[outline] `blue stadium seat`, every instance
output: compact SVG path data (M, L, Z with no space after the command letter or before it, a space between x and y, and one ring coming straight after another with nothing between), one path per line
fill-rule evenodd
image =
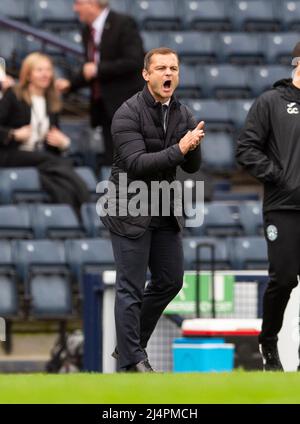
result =
M30 315L40 318L49 319L66 319L72 316L72 294L70 273L66 263L65 251L63 242L46 240L36 240L26 241L22 240L13 242L13 253L14 261L17 265L17 271L19 276L24 282L24 286L25 298L29 301L30 309Z
M202 88L198 81L197 68L192 65L182 64L180 67L180 82L179 86L176 91L177 97L195 98L199 98L202 92ZM201 82L204 84L204 81Z
M206 136L201 145L202 153L202 163L203 169L207 169L207 171L217 173L231 172L235 170L236 166L235 155L235 148L234 141L231 135L227 133L221 132L206 132Z
M247 98L251 97L251 89L248 68L244 66L236 66L224 64L225 65L216 65L201 67L198 71L199 79L205 78L205 92L208 97L215 97L220 99L241 98Z
M115 10L117 12L122 13L129 14L129 7L130 3L128 5L127 0L110 0L109 4L110 4L111 9ZM128 1L130 2L130 0Z
M6 30L1 29L0 32L0 37L1 41L0 48L0 57L5 59L7 65L11 65L12 60L13 61L17 48L17 41L16 43L17 38L16 34L12 31L5 29Z
M153 49L153 48L157 48L163 46L164 44L164 33L160 31L141 31L141 35L143 42L144 49L146 52Z
M165 41L165 46L177 51L182 61L186 63L196 64L207 63L216 63L219 54L217 47L216 49L217 38L215 34L210 34L202 32L191 31L187 31L183 32L170 32L166 34Z
M244 202L240 203L239 208L240 220L244 229L245 234L253 236L258 235L263 235L263 224L262 209L262 205L260 201L255 202Z
M83 225L88 236L91 237L100 237L106 235L107 235L108 231L105 227L97 213L96 208L96 203L87 203L82 205L81 209L81 213Z
M204 235L214 237L235 236L239 235L243 235L243 229L239 217L239 210L237 206L219 202L214 202L208 203L206 202L204 206L204 220L202 226L198 228L191 228L192 233L195 235Z
M6 319L18 316L19 312L18 289L15 269L13 263L12 257L11 246L9 242L1 240L0 243L0 316L6 318Z
M67 237L76 238L84 236L84 231L75 214L73 209L68 205L40 204L31 207L31 214L35 237L40 239L47 238L57 239L62 238L69 238Z
M263 92L271 88L275 82L281 79L285 78L289 78L291 74L291 68L287 66L277 65L271 65L267 66L261 66L253 67L250 78L253 84L252 89L255 96L259 95Z
M31 23L34 25L41 26L45 27L45 25L50 27L54 24L60 24L76 26L77 22L77 18L75 13L73 10L73 0L30 0L30 9Z
M187 105L192 111L198 121L204 120L206 124L206 130L229 131L233 131L234 129L233 117L231 116L231 112L228 106L228 102L224 101L214 100L210 99L198 100L189 99L185 99L181 102Z
M224 0L221 2L217 0L187 0L183 2L183 15L185 18L187 29L193 29L203 31L232 31L232 25L230 17L230 5L228 1Z
M232 6L232 12L234 24L235 28L240 31L246 30L247 31L278 31L281 27L281 23L279 17L277 13L277 8L275 4L271 1L251 0L234 0Z
M71 144L68 152L68 156L72 158L74 164L82 166L82 165L87 159L89 152L89 136L89 123L85 120L80 120L73 121L63 120L60 125L60 129L71 139Z
M38 172L35 168L2 168L0 171L0 203L27 202L34 202L38 201L42 202L48 199L48 197L42 189Z
M266 48L264 42L264 36L260 34L232 33L220 33L220 43L219 48L222 53L224 62L228 62L234 64L260 64L265 62L266 58Z
M23 21L27 21L29 18L29 12L28 8L30 0L2 0L1 3L1 9L0 13L4 15L9 18L18 20Z
M243 100L230 100L227 102L227 106L231 114L231 118L234 123L235 129L239 130L244 126L247 115L252 105L254 100L252 99L247 99Z
M204 237L188 237L183 239L184 263L185 270L194 270L197 268L196 261L196 249L198 244L205 243L213 244L215 247L215 269L230 269L230 260L229 253L227 245L225 241L221 239ZM211 249L203 247L200 252L201 264L201 269L210 269L212 257L211 256Z
M28 207L24 205L2 205L0 208L0 238L12 239L17 238L33 238L33 232Z
M107 270L115 269L115 263L110 239L104 239L93 239L69 240L65 241L67 260L72 272L79 284L79 288L82 289L82 282L84 274L89 273L98 273Z
M232 263L233 269L268 269L267 245L264 237L255 236L251 237L247 237L235 238L230 241L231 245Z
M291 31L299 31L300 29L300 1L282 0L281 5L282 9L280 10L281 14L281 18L283 22L285 29Z
M84 181L85 182L90 193L93 199L97 199L98 195L96 195L96 191L97 181L94 173L91 168L87 167L79 167L75 168L75 170L78 174Z
M267 34L265 39L266 43L266 50L267 58L269 63L288 65L289 67L291 64L291 53L294 47L299 40L299 33L296 32L292 33L286 33L282 32L282 33L271 34Z
M133 4L131 4L131 12L135 17L138 21L142 29L151 30L179 30L182 26L182 17L178 5L177 0L131 0Z

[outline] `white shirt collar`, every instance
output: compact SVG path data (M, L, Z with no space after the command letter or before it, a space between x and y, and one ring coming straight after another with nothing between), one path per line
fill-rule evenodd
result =
M167 102L161 104L164 106L165 105L169 107L171 101L171 97Z
M96 44L99 44L101 40L102 35L104 28L106 20L110 11L109 7L106 7L98 16L94 21L92 24L93 29L94 27L95 33L95 40Z

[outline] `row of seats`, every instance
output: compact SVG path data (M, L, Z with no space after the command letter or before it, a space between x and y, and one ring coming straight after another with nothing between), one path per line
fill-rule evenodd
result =
M190 233L196 236L211 236L222 237L248 235L263 235L263 228L262 207L261 202L257 201L239 202L234 203L216 202L192 205L186 205L186 215L192 217L196 212L203 217L203 222L201 226L189 228Z
M201 64L220 63L243 64L278 64L291 65L291 52L294 46L299 40L299 33L295 32L261 33L248 33L240 32L236 33L224 32L219 32L175 31L166 32L156 31L141 31L145 51L162 46L169 47L177 51L183 63ZM23 56L34 50L42 50L49 54L56 55L60 52L58 49L45 46L40 42L31 36L25 37L13 32L2 29L0 33L2 42L0 52L2 57L5 57L8 61L15 56ZM81 45L81 36L79 30L66 31L64 28L61 33L55 32L65 39L78 45Z
M42 190L38 171L34 168L0 168L0 204L5 204L25 202L43 202L49 200L47 194ZM97 199L96 192L97 181L95 175L91 168L87 167L77 167L75 170L85 182L92 198Z
M30 239L34 238L39 239L47 238L54 239L58 239L77 238L87 236L96 237L101 230L101 234L105 233L104 228L96 212L96 203L87 203L82 206L82 219L81 223L71 207L67 205L41 204L30 204L10 205L0 206L0 239L15 239L19 238Z
M72 209L67 205L36 204L32 205L12 205L0 206L0 238L14 239L19 238L25 238L29 239L34 238L42 239L44 238L61 239L84 237L84 236L97 237L105 235L107 232L98 216L95 203L89 203L82 206L82 222L81 224ZM228 203L220 202L203 203L194 205L185 204L185 210L186 216L191 218L196 215L203 217L203 224L189 228L190 233L195 236L224 236L259 235L263 234L263 227L261 203L253 201L253 202Z
M25 303L29 315L40 318L63 319L74 315L74 292L82 293L82 285L84 276L88 273L101 272L106 269L114 269L115 265L111 244L108 239L81 239L79 240L56 241L46 240L19 240L11 242L5 241L0 241L0 316L8 318L19 317L21 312L21 302ZM197 269L197 258L201 258L201 269L210 269L211 265L212 251L210 247L214 247L215 269L267 269L267 259L266 244L263 237L227 238L229 239L203 238L183 238L185 269L192 270ZM197 254L198 244L205 244Z
M27 308L27 313L40 318L63 318L75 316L74 294L82 292L82 284L85 273L90 272L100 272L104 269L114 269L114 262L111 244L108 239L83 239L81 240L53 241L49 240L19 240L11 242L5 241L0 241L0 316L9 318L21 316L22 306ZM24 305L20 305L21 297Z
M229 99L234 98L238 99L255 97L259 95L264 91L271 88L274 82L284 78L290 78L292 74L291 67L280 65L270 65L246 66L225 64L223 65L215 65L197 66L182 64L180 68L180 84L177 93L180 97Z
M267 30L276 31L282 29L300 29L300 1L280 0L200 0L111 0L111 6L116 10L133 15L137 20L142 28L170 30L170 29L191 28L206 30ZM66 23L73 26L76 22L76 16L72 9L73 0L21 0L2 1L1 9L2 13L12 18L28 21L35 25L43 26L58 23Z

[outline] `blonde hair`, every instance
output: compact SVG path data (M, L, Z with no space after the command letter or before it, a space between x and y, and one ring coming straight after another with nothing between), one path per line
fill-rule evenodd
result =
M49 56L38 52L34 52L25 57L22 63L19 75L19 82L15 88L15 92L19 100L23 100L31 106L31 96L29 90L30 79L31 73L33 69L40 60L48 60L53 68L53 63ZM49 86L45 91L45 95L48 111L51 113L56 113L60 111L62 107L62 105L59 94L55 88L54 81L55 83L54 71L53 73L53 77Z

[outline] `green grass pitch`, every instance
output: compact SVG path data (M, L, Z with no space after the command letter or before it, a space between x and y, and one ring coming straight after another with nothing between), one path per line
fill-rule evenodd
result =
M198 404L205 403L268 403L300 403L300 373L271 373L235 371L231 373L212 373L174 374L168 373L146 374L115 374L111 375L93 374L76 374L54 375L32 374L8 375L1 374L0 379L0 403L4 404L9 403L39 403L54 404L65 403L69 404L82 403L107 404L128 403L150 404L171 403L193 403Z

